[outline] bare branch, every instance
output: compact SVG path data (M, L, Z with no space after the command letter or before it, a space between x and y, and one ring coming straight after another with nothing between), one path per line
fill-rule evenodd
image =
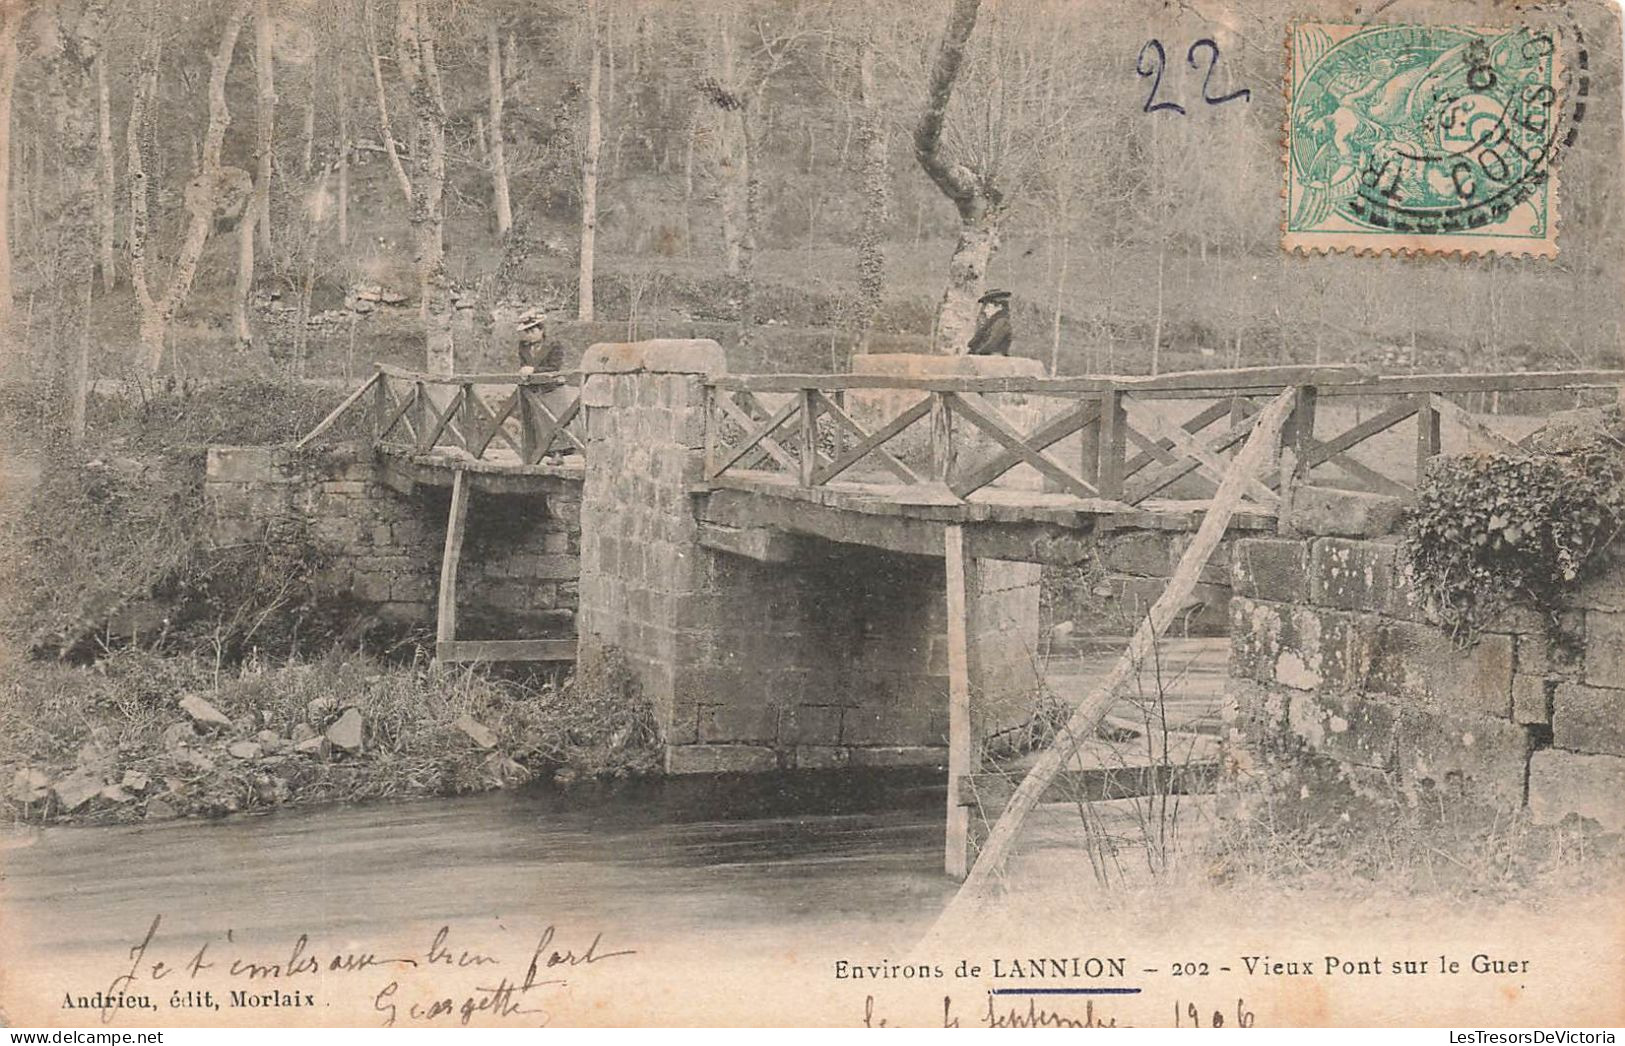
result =
M963 60L967 43L975 26L981 0L955 0L930 78L925 105L914 133L915 154L921 166L944 193L963 209L977 194L978 187L976 175L963 165L946 163L940 155L942 134L951 97Z

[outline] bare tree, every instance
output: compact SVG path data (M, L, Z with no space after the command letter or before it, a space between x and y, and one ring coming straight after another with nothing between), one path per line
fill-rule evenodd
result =
M765 132L762 125L772 118L764 101L770 84L789 62L801 40L821 30L807 21L804 10L796 6L783 14L724 3L716 8L714 74L701 80L701 90L716 113L715 155L720 184L719 190L725 273L737 281L741 301L740 322L746 338L754 321L755 305L754 262L762 209L758 141Z
M859 135L861 140L863 201L858 253L859 329L867 333L882 305L885 287L885 257L884 242L890 191L887 126L881 111L874 69L874 40L867 32L859 42L858 70L859 98L863 113Z
M337 99L336 103L338 120L336 226L339 245L343 247L349 245L349 215L351 143L347 70L342 60L336 63L335 76Z
M142 147L142 128L156 87L159 50L156 25L149 26L132 97L127 136L128 174L131 207L129 244L132 282L135 287L139 313L139 337L146 369L154 373L161 363L170 322L189 294L223 188L235 196L245 187L246 172L222 167L221 154L226 128L230 121L225 86L240 30L248 14L251 0L232 0L211 65L208 93L209 109L197 174L186 188L185 206L189 216L183 240L172 268L169 284L162 295L153 295L149 278L149 242L148 185ZM246 213L240 221L252 224L253 216Z
M408 206L412 205L413 197L412 186L401 159L389 111L387 91L382 69L382 60L377 43L375 25L375 9L374 0L366 0L364 12L364 37L366 41L378 112L380 136L391 170Z
M255 0L254 24L255 34L256 114L256 147L257 169L255 177L252 220L258 225L261 252L269 259L272 245L272 228L270 202L270 190L273 171L275 143L274 127L277 98L274 81L274 31L270 0ZM248 239L252 245L252 233Z
M104 48L99 52L95 63L98 121L98 263L103 291L112 291L116 281L115 242L116 210L115 199L116 188L109 84L107 68L108 57Z
M591 321L594 317L594 276L598 175L602 136L600 111L601 53L597 14L597 0L586 0L585 14L590 41L589 50L590 66L585 97L586 138L581 165L582 186L578 284L578 320Z
M942 140L949 104L979 12L980 0L955 0L928 82L926 101L914 133L915 155L923 170L956 207L960 224L958 240L950 262L948 283L936 314L934 343L952 355L966 352L977 321L977 301L985 286L986 269L998 243L997 215L1001 197L988 179L963 164L950 161L943 155Z
M718 15L718 51L721 72L717 80L709 85L711 99L719 113L718 166L721 176L720 207L725 271L729 276L740 277L745 267L746 203L750 174L744 91L738 86L734 42L727 12Z
M506 88L500 31L495 13L486 18L487 70L489 99L488 110L488 159L492 179L494 208L498 235L505 238L511 230L513 218L511 204L508 172L505 155L504 113Z
M95 68L103 49L107 6L104 0L92 0L80 6L56 5L41 10L37 25L38 54L44 66L45 94L43 109L52 138L57 167L49 223L61 238L53 287L55 331L52 376L58 389L66 385L66 418L70 439L77 440L83 431L83 408L88 392L88 331L91 292L95 281L97 122L95 116Z
M1070 137L1063 137L1057 147L1058 169L1055 174L1052 190L1055 204L1055 230L1048 239L1050 244L1049 255L1053 286L1049 372L1053 377L1059 373L1063 308L1071 256L1071 207L1074 194L1074 169Z
M251 203L249 213L240 220L237 227L238 249L236 272L236 280L232 297L232 319L234 336L239 347L245 349L252 345L253 337L249 317L249 308L253 285L255 266L255 230L258 223L255 209ZM257 185L251 193L251 199L257 191Z
M1094 100L1100 84L1077 56L1098 45L1099 23L1071 0L1028 0L1020 5L981 5L978 0L953 0L941 36L923 39L920 19L912 9L877 6L870 23L886 42L876 55L887 66L879 88L892 92L888 111L914 114L907 126L916 158L934 188L954 205L956 238L933 328L936 351L955 354L967 351L990 268L1007 231L1014 229L1043 242L1059 232L1047 216L1017 224L1013 209L1047 184L1052 152L1063 135L1077 143L1097 141L1104 111ZM927 84L923 106L913 98L921 82ZM1077 148L1073 156L1086 163L1090 148ZM916 220L916 240L925 232L923 217Z
M270 188L273 171L275 145L274 124L277 99L274 83L274 40L269 0L256 0L254 13L256 90L256 145L257 171L254 179L250 212L238 225L238 256L236 282L232 298L233 328L238 346L245 348L252 344L249 308L255 274L256 228L261 242L260 249L269 259L271 248Z
M13 207L11 196L11 138L13 99L18 65L18 35L25 12L22 3L8 3L0 6L0 361L9 356L13 305L13 271L10 221Z
M425 327L427 371L448 376L454 369L451 286L444 262L444 201L446 178L446 111L437 51L437 33L432 13L423 0L399 0L397 11L397 66L412 103L414 119L412 157L415 167L410 181L411 213L422 316Z

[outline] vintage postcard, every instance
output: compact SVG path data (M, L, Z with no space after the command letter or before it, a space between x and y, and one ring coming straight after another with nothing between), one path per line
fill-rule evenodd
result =
M751 1027L1390 1027L1579 1030L1625 1025L1625 233L1620 8L1607 0L1157 0L684 0L0 0L0 1023L11 1029Z

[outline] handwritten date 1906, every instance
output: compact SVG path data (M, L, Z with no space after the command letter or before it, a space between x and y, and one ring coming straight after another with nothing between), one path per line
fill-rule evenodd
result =
M1216 1009L1205 1016L1196 1004L1179 1001L1174 1002L1174 1027L1217 1028L1228 1027L1249 1028L1254 1026L1255 1014L1247 1008L1243 999L1237 997L1233 1020L1223 1011Z

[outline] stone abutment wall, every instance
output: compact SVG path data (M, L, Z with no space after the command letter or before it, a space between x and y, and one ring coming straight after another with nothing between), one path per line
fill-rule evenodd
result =
M1279 537L1242 539L1232 548L1231 733L1239 770L1299 774L1306 756L1330 761L1356 791L1421 795L1435 790L1506 810L1526 806L1537 821L1551 823L1575 812L1614 829L1625 827L1625 563L1584 584L1555 621L1525 609L1502 614L1469 646L1460 647L1425 614L1403 568L1393 527L1397 507L1367 496L1308 491L1309 506L1288 511Z
M432 627L449 504L447 488L419 485L404 491L385 482L371 451L350 445L300 452L282 447L216 447L209 450L205 478L206 506L214 540L222 545L266 538L301 542L326 563L317 583L325 594L351 600L393 626ZM541 493L520 495L473 492L459 578L459 638L533 638L571 633L578 601L581 481L550 477Z

